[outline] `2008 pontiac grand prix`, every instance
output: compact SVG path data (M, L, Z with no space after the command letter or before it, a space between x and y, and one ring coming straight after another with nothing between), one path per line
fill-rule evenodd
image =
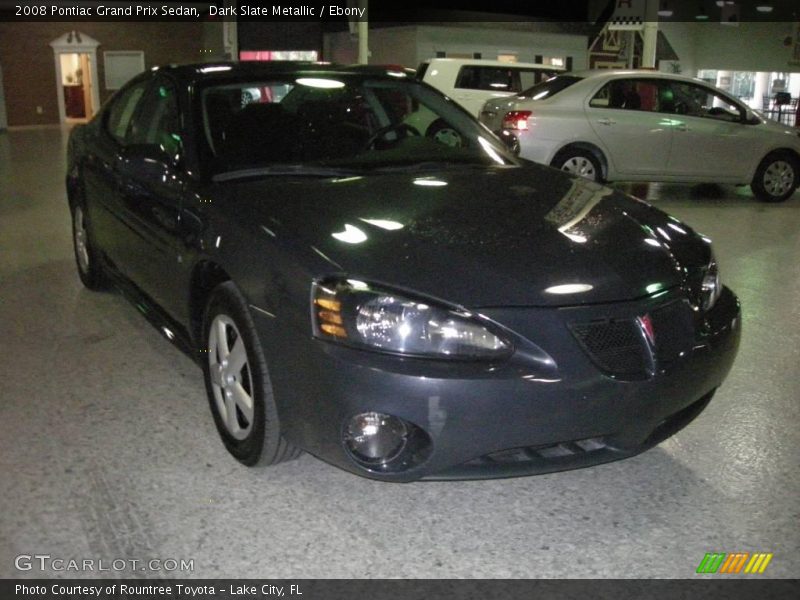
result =
M305 451L356 474L387 481L517 476L583 467L638 454L677 432L705 408L731 367L740 339L740 311L737 297L721 284L710 242L679 221L645 203L589 181L524 161L450 99L398 68L344 67L314 63L239 64L166 67L141 74L117 93L88 125L74 129L69 140L67 186L78 272L85 285L94 290L114 281L170 337L202 363L212 415L226 449L245 465L277 463ZM429 135L443 124L459 134L448 137Z

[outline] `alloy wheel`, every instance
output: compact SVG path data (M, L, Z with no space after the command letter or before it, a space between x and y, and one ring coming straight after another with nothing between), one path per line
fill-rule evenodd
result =
M764 173L763 179L764 189L771 195L775 197L781 196L789 192L794 184L795 180L795 171L791 164L782 160L776 160L769 165Z
M441 128L433 136L437 142L446 146L455 147L460 147L462 144L462 139L460 134L452 128Z
M243 440L249 435L253 427L254 417L254 392L253 381L243 337L233 320L225 314L219 314L213 320L210 327L208 339L208 356L211 385L218 413L228 433L237 440Z
M83 210L81 206L75 206L73 217L74 233L74 241L76 253L78 260L79 267L83 273L89 273L90 259L88 247L88 239Z
M561 170L592 180L596 180L596 169L590 160L581 156L574 156L565 161L562 165Z

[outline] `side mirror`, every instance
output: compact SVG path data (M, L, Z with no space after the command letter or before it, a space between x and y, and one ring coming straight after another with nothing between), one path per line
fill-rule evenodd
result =
M742 123L747 124L756 124L760 122L760 119L754 112L751 108L747 107L744 111L742 115Z
M133 179L148 180L154 181L159 180L166 181L167 174L177 166L175 159L166 152L161 146L154 144L134 144L124 148L121 153L121 170Z

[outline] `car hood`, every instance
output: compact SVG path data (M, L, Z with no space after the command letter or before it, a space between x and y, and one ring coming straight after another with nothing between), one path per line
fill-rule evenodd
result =
M413 291L468 307L511 306L559 306L636 299L680 284L689 267L708 262L707 246L688 227L644 203L600 185L541 166L505 168L467 167L420 173L394 173L324 179L271 177L226 183L231 194L231 209L244 226L265 228L275 239L309 251L316 261L309 267L314 277L339 274Z
M760 127L769 132L775 134L782 134L790 136L790 144L798 145L797 141L800 134L797 129L766 117L761 111L754 111L761 119ZM787 108L787 113L791 110Z

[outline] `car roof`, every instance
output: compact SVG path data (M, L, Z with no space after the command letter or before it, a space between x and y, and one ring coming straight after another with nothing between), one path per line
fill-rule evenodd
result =
M240 62L225 62L201 63L153 67L151 71L165 72L182 81L189 83L199 80L228 79L240 77L246 78L253 77L266 77L277 74L298 73L319 73L356 74L369 75L377 77L389 77L391 72L393 79L397 77L397 73L401 72L409 77L413 75L413 70L394 65L344 65L324 62L298 61L242 61Z
M430 58L421 62L431 64L435 62L436 64L449 63L461 65L492 66L515 68L530 68L547 70L552 71L564 71L563 67L553 66L535 63L513 62L508 62L495 60L483 59L453 58Z
M585 79L614 78L628 76L649 77L654 78L676 80L690 82L697 82L702 80L681 75L648 69L594 69L592 70L586 70L570 72L569 75Z

